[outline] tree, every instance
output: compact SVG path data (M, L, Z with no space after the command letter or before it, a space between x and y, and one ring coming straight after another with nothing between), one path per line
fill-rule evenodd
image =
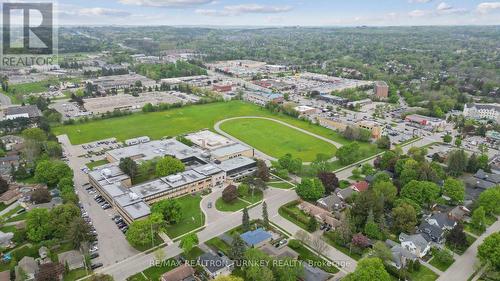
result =
M246 251L244 259L246 260L242 269L245 274L245 280L256 281L270 280L274 280L273 273L269 267L265 266L260 266L261 264L265 264L270 261L269 257L259 249L251 248Z
M478 201L480 206L484 207L486 214L495 214L495 215L500 213L500 204L497 203L500 202L500 186L496 186L496 187L488 189L482 192L479 197Z
M92 241L91 230L91 228L89 224L84 221L82 217L77 217L73 219L73 220L70 224L68 229L66 233L66 239L68 239L71 243L72 244L74 249L79 249L82 244L82 243Z
M460 137L456 137L455 142L455 146L460 147L462 144L462 139Z
M391 147L391 142L389 137L387 136L382 136L382 137L378 139L376 143L378 148L383 149L390 149Z
M242 238L239 235L235 235L231 244L229 255L233 260L237 260L239 261L243 259L246 248L246 245Z
M6 192L9 188L9 185L7 181L0 176L0 195L1 195Z
M351 143L343 146L338 149L336 153L336 156L339 160L342 165L348 165L353 163L359 158L361 151L360 153L359 145L356 141Z
M323 185L325 189L325 194L330 194L334 192L335 188L339 188L339 181L337 177L334 173L328 172L321 172L317 175Z
M182 207L180 203L176 200L174 199L166 199L153 204L151 211L153 213L157 213L161 214L166 223L172 225L177 223L181 220L182 216Z
M450 244L456 248L462 249L467 246L467 237L465 233L464 234L464 229L463 224L459 222L455 226L447 235L446 237L446 241Z
M363 249L369 246L370 245L370 241L367 237L360 233L356 233L358 234L354 234L351 241L352 244L357 247Z
M324 195L325 191L325 189L322 184L320 180L316 178L312 179L304 178L298 186L297 185L296 191L299 196L303 199L309 201L315 201L319 199Z
M439 196L440 192L440 188L433 182L421 181L412 180L412 181L405 185L402 189L400 193L401 197L407 198L412 200L418 203L422 206L425 204L430 204L434 202Z
M434 259L436 259L439 263L444 264L450 264L454 261L452 253L448 250L444 249L437 250L437 248L433 253Z
M392 211L393 223L393 227L396 233L401 233L399 232L411 233L415 230L415 226L417 223L416 213L414 209L411 205L407 204L403 204L394 208Z
M392 253L391 251L383 241L377 241L373 246L373 251L372 255L380 259L384 262L392 260Z
M258 178L259 178L265 182L269 181L270 177L270 174L269 169L266 164L263 160L258 160L257 163L257 170L256 174Z
M478 256L480 260L483 265L489 265L498 271L500 268L500 247L497 245L500 245L500 232L496 232L485 238L483 242L478 248Z
M269 227L269 219L267 207L267 203L264 201L262 204L262 212L263 222L266 227Z
M243 209L242 220L242 227L245 232L250 230L250 218L248 213L248 209L246 207Z
M311 247L318 253L321 255L325 255L326 250L328 249L328 245L325 242L321 237L322 236L313 236L310 243Z
M38 271L35 275L35 280L40 281L48 281L59 280L59 276L63 275L64 270L64 266L62 264L58 263L48 262L49 263L44 263L40 264Z
M238 191L236 186L234 185L229 185L224 189L222 193L222 197L223 201L227 203L231 203L232 202L238 198Z
M382 196L383 200L388 203L392 204L396 198L397 193L397 189L392 182L388 181L386 182L378 182L374 184L372 188L375 193L379 196Z
M35 169L35 180L38 182L47 184L47 186L51 187L55 187L63 177L64 178L68 177L71 178L73 177L73 172L69 166L65 163L61 161L41 160L43 161L39 161Z
M449 197L453 203L457 204L463 202L465 195L465 187L464 183L460 180L449 177L445 181L443 187L443 193L444 195Z
M369 175L371 176L375 174L376 172L373 166L368 163L366 163L362 165L361 169L361 173L364 175Z
M478 164L478 168L483 170L490 173L491 169L489 162L489 158L488 155L483 153L477 159Z
M213 280L216 281L244 281L244 279L236 276L230 275L224 276L226 275L219 275L218 277Z
M421 164L415 160L413 159L405 159L404 162L403 168L399 176L399 181L400 179L401 186L405 186L408 183L414 180L418 180L419 176L418 172L421 166Z
M182 172L185 170L185 165L179 160L170 156L166 156L158 161L156 165L156 176L159 177L163 177Z
M452 139L452 136L449 134L445 134L447 135L443 136L443 142L447 143L451 143Z
M373 212L370 210L364 229L364 231L363 231L369 238L381 240L383 237L383 233L381 232L379 227L377 223L375 223L374 218Z
M47 136L45 132L39 128L28 128L30 129L25 129L22 133L23 138L26 140L30 140L40 143L47 141Z
M52 223L51 225L49 210L41 208L36 208L27 213L26 224L27 235L28 239L34 242L40 242L49 238L52 232Z
M180 246L186 254L191 252L192 249L197 245L198 245L199 241L197 236L196 233L193 233L186 235L181 239Z
M447 161L448 171L451 176L458 177L463 174L467 167L467 157L464 151L465 150L460 149L459 150L455 150L451 152L450 153Z
M140 248L144 247L151 244L152 246L154 239L154 233L152 230L152 222L148 218L143 220L137 220L131 223L127 232L126 233L126 239L133 247Z
M308 231L312 232L316 231L318 226L318 222L316 220L313 216L310 216L309 219L307 226Z
M477 155L474 153L469 157L467 166L466 171L470 173L475 173L478 171L479 167L478 158L477 160Z
M36 204L38 204L47 203L51 201L52 197L49 191L45 188L36 188L31 194L30 200Z
M49 141L44 144L44 149L47 154L50 158L61 158L62 154L62 149L61 145L57 142L53 141Z
M54 229L53 236L57 238L65 238L66 232L69 228L74 219L80 217L80 209L76 205L72 204L62 204L64 205L59 205L55 207L50 211L50 215L51 223Z
M344 245L351 241L352 236L352 232L353 226L351 220L351 215L349 209L346 209L341 215L339 225L335 231L338 233L340 239L343 243Z
M137 176L138 172L138 166L136 162L129 157L125 157L127 158L121 158L119 163L119 167L122 171L133 179Z
M482 232L486 229L486 213L483 206L481 206L477 208L472 212L471 223L472 227Z
M375 280L380 281L388 281L392 280L388 272L386 271L382 262L379 258L364 258L358 262L357 266L354 272L347 275L343 280L348 281L371 281Z

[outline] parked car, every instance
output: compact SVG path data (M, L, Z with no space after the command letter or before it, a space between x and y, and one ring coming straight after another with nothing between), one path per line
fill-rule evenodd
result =
M90 259L94 259L98 257L99 257L99 253L97 252L95 252L89 255Z
M95 269L103 266L103 264L101 263L94 263L96 264L91 264L91 269Z

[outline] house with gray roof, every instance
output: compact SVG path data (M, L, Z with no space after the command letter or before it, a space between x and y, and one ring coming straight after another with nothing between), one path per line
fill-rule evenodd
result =
M226 257L220 257L211 253L203 253L198 259L198 263L205 271L211 279L215 279L217 277L223 275L230 275L234 267L234 262Z
M332 275L316 267L311 266L307 263L303 263L304 265L304 272L303 277L299 279L305 281L325 281L330 279L331 276Z
M410 260L414 261L418 259L418 257L407 249L399 244L391 240L387 239L385 242L388 247L389 247L391 251L392 257L391 261L394 266L399 269L405 267L408 261Z
M346 200L352 196L356 191L350 188L340 189L341 188L336 188L334 191L334 192L337 196L343 200Z
M35 276L39 269L39 265L33 257L25 256L19 262L17 266L15 271L16 273L16 279L14 280L19 280L30 281L35 280Z
M345 204L342 198L340 198L337 194L334 194L321 198L317 200L317 206L329 211L337 211L342 210L345 206Z
M416 234L410 235L403 233L402 232L399 236L399 241L401 242L401 246L407 250L414 255L420 258L424 257L428 252L430 249L430 242L424 238L422 234Z

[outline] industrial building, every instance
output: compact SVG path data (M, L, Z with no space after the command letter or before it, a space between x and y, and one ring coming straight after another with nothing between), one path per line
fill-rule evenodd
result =
M9 107L4 110L4 119L9 120L11 120L19 118L27 118L32 119L37 118L42 116L42 112L38 109L36 105L27 105L25 106L17 106Z
M143 87L152 87L156 85L155 81L144 76L136 74L127 74L123 75L103 76L96 79L91 79L86 82L93 84L92 85L96 86L98 91L115 90L129 88L134 86L136 82L140 81Z
M197 132L186 135L185 138L189 140L195 144L203 149L211 150L219 148L225 146L234 144L235 142L225 137L207 130L204 130Z

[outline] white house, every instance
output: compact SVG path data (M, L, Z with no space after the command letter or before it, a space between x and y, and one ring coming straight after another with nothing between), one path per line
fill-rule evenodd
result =
M427 254L431 247L430 246L430 242L429 242L420 234L408 235L404 233L401 233L399 237L399 241L401 242L401 246L408 250L411 253L421 258L423 257Z

